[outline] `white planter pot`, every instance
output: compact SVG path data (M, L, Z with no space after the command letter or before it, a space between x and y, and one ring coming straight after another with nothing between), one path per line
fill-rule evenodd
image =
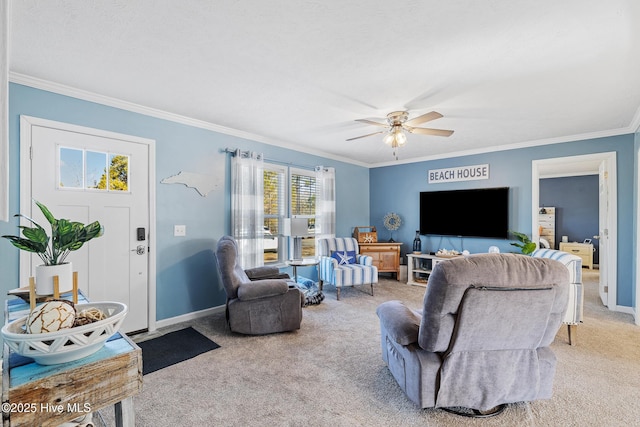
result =
M36 267L36 295L53 295L54 291L53 277L57 275L59 279L59 292L61 293L71 291L73 288L73 269L71 263L64 263L64 264L48 266L44 265L40 265Z

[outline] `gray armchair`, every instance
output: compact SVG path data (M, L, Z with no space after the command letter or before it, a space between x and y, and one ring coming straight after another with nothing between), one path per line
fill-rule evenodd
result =
M567 307L569 275L564 265L554 260L537 258L514 254L481 254L437 263L430 277L421 312L411 310L399 301L384 302L376 310L380 321L382 356L393 376L410 400L422 408L458 408L463 415L486 416L501 412L507 403L524 402L551 397L557 359L549 347L562 322Z
M288 275L281 275L276 267L260 267L244 271L238 263L237 250L237 244L231 236L224 236L217 242L216 257L221 279L227 295L226 312L226 317L231 330L243 334L260 335L294 330L299 329L302 319L302 306L304 302L303 295L293 282L287 281Z

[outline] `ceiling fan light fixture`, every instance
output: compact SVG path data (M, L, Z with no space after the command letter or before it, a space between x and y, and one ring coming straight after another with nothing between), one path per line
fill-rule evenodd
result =
M406 144L407 140L406 134L404 132L401 126L395 124L392 129L387 133L383 139L384 143L394 148L402 146Z
M396 149L403 146L407 143L407 137L406 132L427 135L442 136L447 137L454 133L452 130L447 130L417 127L417 125L441 118L443 115L435 111L430 112L408 120L409 115L407 111L394 111L387 115L387 124L367 119L357 119L356 121L375 126L385 128L385 130L379 130L379 131L347 139L349 141L384 133L383 142L393 148L394 156L398 159Z
M406 134L405 134L400 126L399 126L395 128L394 134L397 145L398 146L402 146L406 144L407 140Z
M394 144L395 137L394 133L390 132L384 136L383 141L386 145L393 146L393 142Z

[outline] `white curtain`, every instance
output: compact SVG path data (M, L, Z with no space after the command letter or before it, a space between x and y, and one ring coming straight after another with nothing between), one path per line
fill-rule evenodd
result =
M9 0L0 0L0 221L9 221L9 151L8 128L8 93L9 51L9 17L10 15Z
M235 155L232 160L232 216L232 233L238 244L239 258L240 265L246 269L264 265L264 234L263 230L264 218L263 175L264 166L262 155L252 152L236 150Z
M316 215L315 220L316 240L326 238L335 237L335 169L321 166L315 167L316 179Z

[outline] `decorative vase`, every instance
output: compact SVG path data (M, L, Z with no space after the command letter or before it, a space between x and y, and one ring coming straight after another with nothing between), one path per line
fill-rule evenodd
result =
M419 233L419 230L416 230L416 234L413 243L413 252L416 253L420 253L422 252L421 245L421 241Z
M60 293L71 291L73 288L73 273L72 262L55 265L40 265L36 267L36 295L54 295L54 284L53 280L54 276L58 276L59 290Z

